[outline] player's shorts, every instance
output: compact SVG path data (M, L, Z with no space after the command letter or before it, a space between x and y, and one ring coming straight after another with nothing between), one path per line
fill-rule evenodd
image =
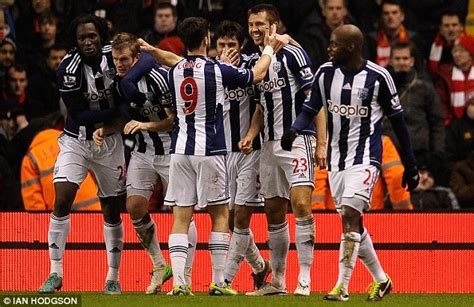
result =
M169 174L170 156L169 154L163 155L158 155L142 153L133 150L127 172L127 179L126 183L127 191L127 197L136 195L144 197L149 200L155 188L156 182L160 179L163 187L163 191L166 191L169 180Z
M329 172L328 178L332 195L335 201L338 212L342 209L342 204L353 208L361 213L370 209L370 201L372 192L379 175L379 170L376 166L370 165L356 165L348 167L344 170L340 171ZM356 198L363 201L350 202L351 198Z
M101 198L117 196L125 193L126 166L125 164L124 149L121 135L117 133L105 138L102 146L96 145L93 140L82 140L63 134L58 139L60 151L55 164L53 182L71 182L80 185L86 177L89 169L92 172L97 183L98 189L98 196Z
M233 210L235 205L242 205L255 207L264 205L262 197L260 195L260 185L258 173L259 166L260 150L256 150L248 155L240 152L230 152L227 156L227 165L229 188L230 197L229 210Z
M261 152L260 161L260 170L261 192L264 198L269 198L278 197L290 199L290 188L297 186L310 186L314 189L314 179L315 165L314 161L315 145L316 140L314 136L308 135L299 135L294 141L293 146L291 151L286 151L282 149L280 140L270 141L264 142Z
M198 156L178 154L171 154L169 184L165 199L165 204L171 206L175 205L184 207L197 205L202 209L208 205L216 205L227 204L229 201L226 165L226 158L224 155L208 156Z

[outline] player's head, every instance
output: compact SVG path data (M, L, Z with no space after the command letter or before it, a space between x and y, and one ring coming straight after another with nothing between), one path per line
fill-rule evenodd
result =
M116 66L117 74L118 76L123 77L127 74L130 69L138 60L140 56L140 49L138 43L138 39L135 35L128 33L123 32L117 34L113 37L112 46L112 54L114 65Z
M384 0L382 3L382 20L383 26L386 30L391 31L397 31L402 25L405 17L400 1L396 0Z
M464 29L460 16L456 12L452 10L447 10L442 13L440 21L440 33L448 43L453 43L459 38L462 33Z
M343 25L335 29L330 36L330 40L327 51L328 52L329 60L336 64L345 65L350 61L357 58L361 57L362 52L362 48L364 40L363 35L359 28L353 25L347 24L349 25Z
M182 23L178 26L178 33L185 46L188 51L193 51L203 46L210 47L210 39L209 24L207 20L203 18L199 17L189 17L184 19Z
M274 24L277 26L280 20L279 14L277 10L273 5L267 4L258 4L253 7L247 12L248 24L248 28L249 34L253 40L255 45L259 46L263 46L266 31L270 30L270 26Z
M233 48L240 52L243 45L244 39L244 34L242 26L235 22L226 20L221 22L215 30L214 35L216 39L216 47L219 57L225 49Z
M395 73L402 72L408 72L414 67L415 63L415 58L416 52L414 44L409 41L407 42L398 42L393 45L391 49L390 65L393 69Z
M108 30L106 21L103 19L90 14L79 16L73 20L69 28L69 33L68 37L70 41L71 46L77 47L82 57L87 58L96 58L100 56L102 47L108 43Z
M59 65L66 54L66 48L63 46L59 44L54 44L50 49L48 55L46 59L46 64L49 69L54 72L58 69Z

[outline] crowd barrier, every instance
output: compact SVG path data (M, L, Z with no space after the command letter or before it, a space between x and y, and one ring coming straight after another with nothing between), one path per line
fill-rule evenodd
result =
M372 237L381 263L394 282L394 293L474 293L474 212L454 213L369 213L364 216L364 222ZM36 291L49 273L49 264L47 240L49 220L49 213L0 213L0 291ZM71 215L71 230L65 252L63 291L102 291L107 268L105 248L103 241L102 215L98 213L76 213ZM312 291L323 292L330 290L337 279L338 263L338 250L341 232L340 217L335 213L315 213L316 227L316 241L313 266L311 271ZM122 215L125 228L125 242L120 273L120 280L123 291L144 291L150 279L151 262L139 243L128 215ZM192 287L194 291L207 291L211 278L210 256L207 246L211 224L207 214L198 213L194 216L198 230L198 243L193 272ZM293 215L288 215L291 239L286 278L288 290L293 291L296 286L298 273L297 254L294 242L295 224ZM260 213L253 216L251 225L255 239L264 257L269 258L266 217ZM158 226L158 235L165 258L169 261L168 238L172 223L172 214L151 214ZM358 260L350 286L350 292L364 292L372 277ZM249 291L253 286L248 264L244 263L233 284L234 288L240 291ZM171 281L164 286L164 291L171 289Z

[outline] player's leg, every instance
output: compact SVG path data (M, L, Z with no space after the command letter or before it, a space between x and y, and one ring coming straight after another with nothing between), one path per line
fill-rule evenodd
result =
M188 248L186 261L185 266L185 277L186 285L188 285L190 289L191 288L192 282L191 275L192 277L192 270L194 261L194 257L196 249L197 241L197 229L193 218L192 217L188 230Z
M62 287L63 267L63 258L65 246L70 227L70 221L69 214L78 189L80 185L87 175L87 162L84 158L86 153L80 141L66 135L62 135L58 140L60 148L60 152L56 161L53 181L55 188L55 207L51 215L48 233L48 243L51 266L50 275L47 280L43 283L39 290L40 293L51 293L58 290Z
M98 194L104 219L104 237L107 254L108 268L104 290L104 294L120 294L119 270L124 239L124 228L120 214L121 210L125 209L126 194L125 179L125 164L124 151L122 139L120 133L106 137L102 146L97 146L93 141L89 141L93 152L92 159L89 160L90 168L96 179L98 187Z

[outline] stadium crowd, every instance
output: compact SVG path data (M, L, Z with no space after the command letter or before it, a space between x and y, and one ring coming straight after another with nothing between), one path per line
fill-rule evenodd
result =
M276 6L281 15L278 33L288 34L306 50L311 60L313 73L328 59L326 51L332 30L344 24L356 24L365 34L364 51L366 58L388 69L395 83L401 101L421 176L420 186L410 193L401 187L403 168L400 156L400 146L389 121L384 121L383 130L384 136L381 175L375 187L372 200L372 209L462 209L474 207L474 36L468 35L465 25L466 15L474 13L468 10L468 0L385 1L369 0L236 1L226 0L189 1L131 0L68 1L60 0L1 0L0 8L0 211L51 211L54 206L54 193L52 185L53 168L59 149L55 141L64 124L66 109L59 95L56 72L62 59L72 46L66 30L73 19L86 12L106 19L111 38L114 33L127 32L142 38L150 44L182 56L187 52L177 32L177 25L186 17L199 16L211 21L211 31L223 20L233 20L247 28L247 11L257 3L270 3ZM329 188L327 170L317 169L312 197L312 210L335 209ZM100 210L94 179L89 175L78 194L73 210ZM164 210L161 188L157 187L152 197L150 211ZM245 37L242 53L249 54L258 50L250 38ZM123 137L127 162L135 142L133 137ZM216 39L212 39L209 57L217 57Z

